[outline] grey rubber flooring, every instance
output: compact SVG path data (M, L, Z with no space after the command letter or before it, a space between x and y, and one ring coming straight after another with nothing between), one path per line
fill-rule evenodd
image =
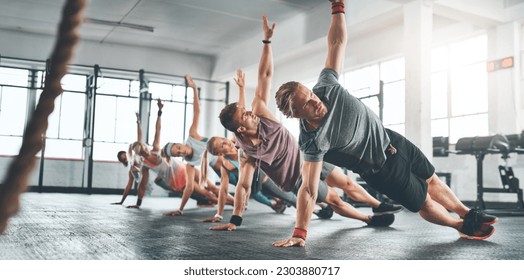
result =
M284 214L276 214L269 208L251 200L241 228L234 232L217 232L208 230L211 224L200 222L200 219L213 216L216 210L209 208L197 208L193 201L189 203L183 216L177 217L162 216L162 212L175 210L179 203L179 198L146 197L141 209L130 209L109 203L121 200L119 195L50 194L27 193L22 196L22 209L10 222L8 229L0 238L0 259L17 260L57 260L84 260L88 259L131 260L157 259L216 260L238 259L253 260L298 260L302 259L339 260L466 260L479 259L502 260L524 260L524 217L501 217L496 226L496 233L486 241L461 240L455 230L426 222L416 214L406 211L397 214L395 223L389 228L370 228L360 221L344 218L335 214L331 220L320 220L314 216L309 229L306 248L277 248L270 245L273 241L289 237L293 229L295 220L295 208L288 208ZM227 205L225 216L227 221L233 209ZM136 197L128 197L127 204L135 203ZM370 214L371 208L359 208L362 212Z

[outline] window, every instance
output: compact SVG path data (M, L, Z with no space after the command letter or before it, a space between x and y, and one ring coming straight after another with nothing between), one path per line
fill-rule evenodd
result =
M188 103L193 101L193 90L190 88L187 89L187 99L188 105L184 104L186 93L186 88L182 85L167 84L163 83L151 82L149 84L149 90L152 95L151 109L151 115L149 125L149 144L153 144L155 132L155 128L157 117L157 112L158 108L155 99L159 98L164 101L164 105L162 117L162 122L160 138L160 146L162 146L169 142L180 143L185 143L184 134L187 138L187 132L192 122L193 114L193 105ZM202 101L200 101L201 109L201 115L203 114ZM184 125L184 111L186 111L185 117L186 121ZM202 133L202 128L200 128L198 132Z
M405 113L405 80L400 80L400 81L384 84L384 99L383 120L383 124L387 127L392 129L392 126L403 128L401 130L393 129L398 132L402 134L404 133ZM376 105L378 107L378 100Z
M0 135L13 136L22 136L23 134L26 120L25 115L27 108L27 89L22 88L0 87Z
M64 92L55 99L55 107L48 120L48 128L46 134L46 138L45 157L56 158L66 158L79 159L83 158L82 153L82 147L85 107L85 97L86 75L66 74L61 82ZM39 100L42 90L37 90L37 100Z
M72 72L64 76L61 83L64 92L54 99L54 111L49 115L44 156L44 167L39 170L44 179L43 186L51 186L84 187L88 180L88 161L85 157L84 138L84 123L88 113L86 101L86 88L89 75L92 71L91 67L75 66ZM137 140L137 127L135 114L140 109L140 82L130 77L129 70L120 70L111 71L113 77L105 76L97 77L97 85L95 111L93 154L95 172L104 172L100 178L111 176L126 176L126 170L116 163L117 151L128 149L129 144ZM42 93L45 76L45 62L35 63L34 68L23 68L28 64L21 62L20 67L2 66L0 72L0 157L13 156L17 155L22 143L22 138L28 117L34 109L32 101L39 100ZM183 77L178 77L179 84L159 83L150 83L150 92L154 98L162 98L165 102L161 144L170 141L183 142L193 118L193 93L191 89L187 90L183 82ZM226 83L215 81L201 80L196 83L210 94L203 96L201 101L203 116L207 113L208 106L224 104L226 93ZM143 131L143 136L151 135L150 142L155 131L156 113L156 100L142 100L143 104L151 105L151 116L142 116L143 119L149 119L151 124L148 131ZM109 188L117 186L95 178L92 188ZM173 76L156 74L162 80L172 80ZM38 176L32 176L30 185L37 184ZM3 164L0 169L7 168L8 160L2 160ZM198 132L205 132L207 127L201 127Z
M135 80L105 77L98 82L95 110L95 123L93 151L93 160L101 160L114 161L119 150L127 150L129 145L137 140L136 112L139 112L139 82Z
M378 97L374 96L380 93L380 81L383 81L383 103L383 117L382 121L385 127L392 129L404 135L405 125L405 62L403 57L401 57L376 64L349 72L345 74L345 87L356 97L361 98L362 102L372 110L378 116L380 116L380 110Z
M28 91L27 87L29 83L29 70L6 67L0 67L0 140L2 144L0 146L0 155L17 155L22 143L22 137L25 128L27 107Z
M431 81L431 94L432 92L431 101L431 108L432 106L431 115L431 119L448 118L448 77L446 71L441 71L443 72L439 72L432 74Z
M0 67L0 85L6 85L17 86L26 87L28 84L29 71L25 69L20 69L5 67Z
M378 63L374 65L370 66L349 72L344 75L344 87L350 91L350 93L359 98L365 97L371 95L377 94L379 91L379 80L380 82L379 68Z
M136 80L132 80L116 78L104 77L100 77L97 82L98 89L97 90L97 94L117 95L122 96L126 96L139 97L140 88L140 83Z
M22 136L25 128L27 104L27 89L21 88L15 88L7 86L0 86L0 140L2 144L0 147L0 155L17 155L22 143Z
M449 136L450 143L456 143L459 138L466 137L488 135L488 105L487 76L485 65L487 57L487 36L484 35L432 49L431 102L432 110L431 114L432 120L432 136Z

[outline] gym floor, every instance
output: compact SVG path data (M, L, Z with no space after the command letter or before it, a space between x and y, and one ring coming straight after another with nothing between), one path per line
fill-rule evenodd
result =
M193 201L189 202L183 216L177 217L162 216L163 212L175 210L179 203L179 198L146 197L140 209L128 209L122 206L109 204L121 200L119 195L95 195L44 193L27 193L22 196L20 212L10 220L10 224L6 232L0 236L0 259L9 260L89 260L93 259L114 260L201 260L226 260L230 259L251 260L298 260L302 259L323 260L473 260L481 259L494 260L524 260L524 217L500 217L495 234L484 242L460 239L456 230L427 223L416 214L405 210L397 215L395 223L389 228L371 228L359 221L344 218L335 214L331 220L320 220L314 216L311 223L306 248L277 248L270 245L274 240L289 238L295 223L295 208L289 208L282 214L277 214L269 208L251 200L245 213L243 225L235 232L217 232L208 230L211 224L199 222L204 218L214 216L215 210L211 208L197 208ZM228 221L232 211L231 206L226 206L225 216ZM136 197L132 196L127 198L127 204L135 203ZM370 214L371 208L358 208L362 212Z

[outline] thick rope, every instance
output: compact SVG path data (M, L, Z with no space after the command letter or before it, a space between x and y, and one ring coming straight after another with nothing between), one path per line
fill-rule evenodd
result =
M46 78L44 88L36 108L26 128L19 154L11 163L5 180L0 186L0 234L4 231L7 226L8 219L18 211L20 194L26 191L28 183L29 177L36 163L36 155L42 148L44 144L43 138L48 126L48 117L53 112L55 99L62 93L61 80L68 70L68 64L72 57L74 48L79 40L78 29L83 19L83 11L86 5L86 0L67 0L62 11L62 18L59 26L56 43L53 50L50 61L51 61L49 72Z

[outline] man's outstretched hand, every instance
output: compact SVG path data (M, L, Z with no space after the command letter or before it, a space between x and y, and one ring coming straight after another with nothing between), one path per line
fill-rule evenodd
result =
M305 245L305 240L304 240L300 238L293 237L285 240L280 240L273 243L273 246L278 247L304 247Z
M219 230L226 231L235 231L237 226L231 223L226 223L228 224L224 224L216 226L210 228L210 230L214 230L219 231Z

